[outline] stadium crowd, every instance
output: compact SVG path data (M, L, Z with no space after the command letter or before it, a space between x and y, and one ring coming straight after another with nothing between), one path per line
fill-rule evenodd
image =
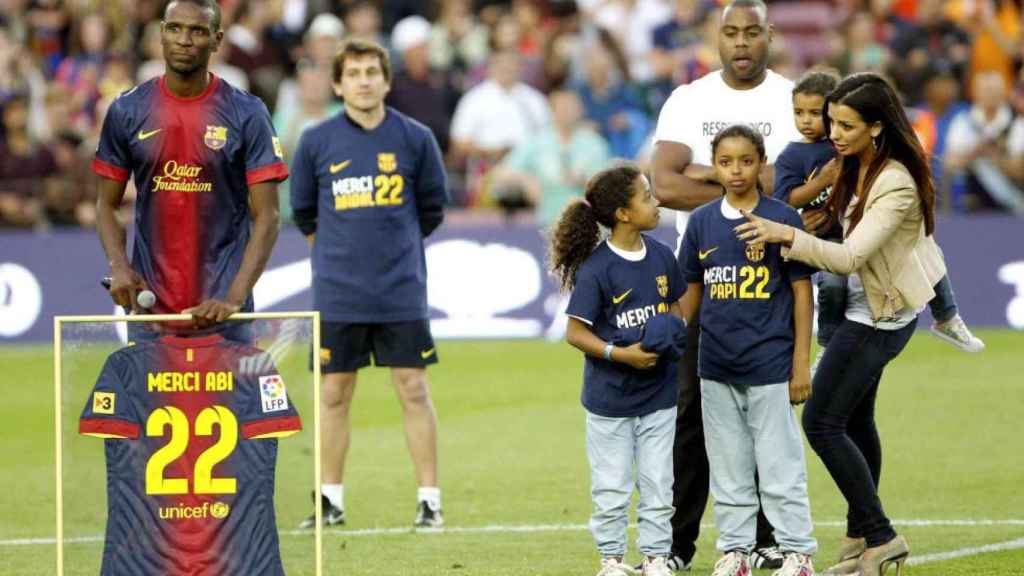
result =
M428 125L442 146L455 206L469 210L501 209L534 215L538 223L548 227L569 199L581 195L585 179L617 156L647 162L656 116L673 88L719 67L715 41L719 21L713 0L328 0L223 0L225 38L212 66L216 74L260 97L273 114L274 127L289 154L304 129L341 109L330 85L330 60L343 39L374 39L388 47L397 66L387 103ZM870 70L885 74L899 88L918 136L933 159L940 209L948 212L999 211L1024 214L1024 41L1019 0L838 0L768 2L777 30L769 67L792 79L811 67L830 67L842 75ZM162 0L3 0L0 5L0 229L96 225L96 181L89 168L107 107L118 94L162 72L159 27ZM283 221L290 219L287 184L280 189ZM130 202L122 217L130 221Z

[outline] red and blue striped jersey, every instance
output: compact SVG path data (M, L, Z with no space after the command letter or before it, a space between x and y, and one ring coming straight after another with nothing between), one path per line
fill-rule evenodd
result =
M194 338L168 336L124 348L109 356L78 420L80 433L105 438L108 514L101 576L217 576L248 575L283 576L273 502L277 439L301 430L301 420L272 361L258 349L212 335Z
M208 298L224 298L241 264L250 232L251 220L248 207L248 184L287 179L288 171L266 107L259 99L212 75L208 89L194 98L177 97L166 88L163 77L145 82L115 99L107 112L92 169L102 177L124 182L133 177L137 193L132 264L158 297L154 313L177 313ZM251 299L242 310L252 310Z

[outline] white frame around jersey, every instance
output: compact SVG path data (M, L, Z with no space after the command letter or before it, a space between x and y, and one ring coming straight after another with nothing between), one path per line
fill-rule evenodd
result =
M103 323L185 321L193 319L189 314L119 316L113 315L71 316L54 316L54 390L55 398L56 520L57 576L64 576L63 484L62 399L62 364L61 357L62 335L62 323ZM313 370L314 443L315 529L315 576L322 576L322 515L321 494L320 407L320 370ZM313 325L313 351L320 350L320 312L307 312L253 313L239 313L231 316L230 320L259 320L310 319Z

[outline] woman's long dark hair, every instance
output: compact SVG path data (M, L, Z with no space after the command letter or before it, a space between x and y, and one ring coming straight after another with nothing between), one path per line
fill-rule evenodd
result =
M915 182L922 206L926 235L931 235L934 230L935 191L927 156L911 126L897 95L891 86L879 75L872 73L859 73L847 77L828 95L824 121L827 128L831 130L830 108L840 104L848 106L857 112L866 124L872 125L878 121L882 126L882 131L875 141L877 148L866 173L859 201L853 212L846 235L852 232L863 217L866 195L889 159L898 161L904 165ZM827 210L832 223L840 222L857 190L859 159L855 156L845 156L842 161L841 171L827 204Z
M634 185L641 172L637 166L626 164L604 170L592 177L586 185L585 198L571 202L563 211L552 233L550 251L551 270L558 278L563 291L572 290L575 285L576 277L579 267L592 252L600 241L600 231L599 224L610 230L616 225L616 209L627 208L635 189Z

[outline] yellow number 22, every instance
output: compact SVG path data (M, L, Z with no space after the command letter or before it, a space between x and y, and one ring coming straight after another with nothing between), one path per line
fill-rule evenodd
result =
M164 473L166 467L185 453L190 439L188 418L180 409L172 406L166 406L152 412L146 421L146 436L161 437L165 435L165 428L170 426L170 441L152 455L146 466L145 480L147 494L166 495L189 493L187 478L165 478ZM211 406L203 409L195 420L195 436L212 436L213 424L220 424L220 434L218 440L197 458L194 471L194 494L227 494L236 492L236 478L212 478L213 467L231 454L237 445L238 435L237 420L231 411L222 406Z
M769 271L767 267L759 265L756 269L752 266L743 266L740 270L740 276L744 279L740 287L739 296L742 299L770 299L770 294L764 291L769 281ZM756 280L760 280L755 289L752 293L750 287Z

